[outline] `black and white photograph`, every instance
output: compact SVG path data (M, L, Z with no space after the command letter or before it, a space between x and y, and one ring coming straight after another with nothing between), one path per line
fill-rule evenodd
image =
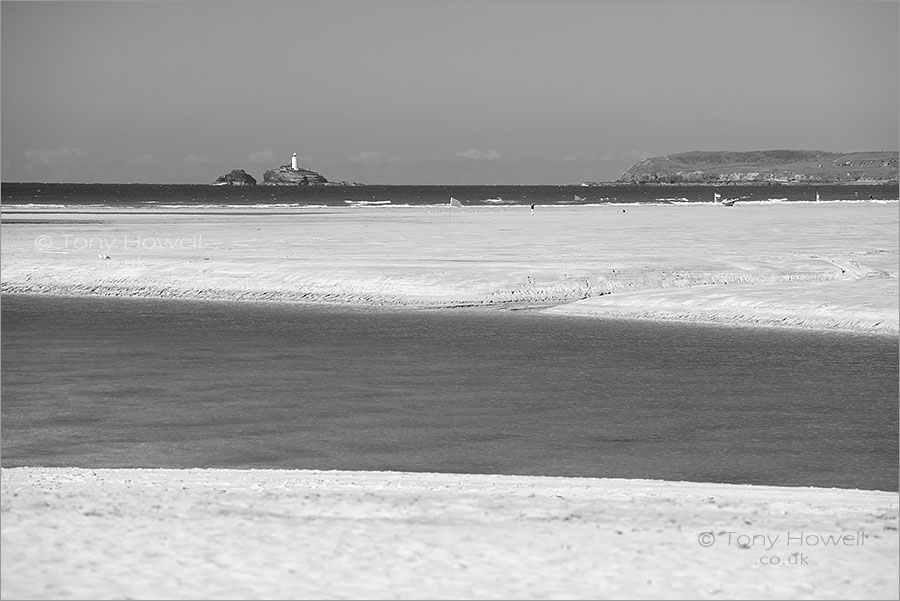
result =
M900 599L900 0L0 0L0 598L5 599Z

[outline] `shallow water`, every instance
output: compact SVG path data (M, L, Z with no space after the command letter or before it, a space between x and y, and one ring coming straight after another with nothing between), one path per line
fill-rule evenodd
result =
M898 345L895 337L609 321L545 315L532 311L346 309L287 304L2 296L2 465L105 467L252 467L424 471L639 478L898 490Z

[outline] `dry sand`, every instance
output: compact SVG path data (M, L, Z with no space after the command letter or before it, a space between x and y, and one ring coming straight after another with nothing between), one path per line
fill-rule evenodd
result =
M17 468L2 471L2 598L898 598L898 495L888 492L643 481L390 473L204 470L96 470ZM898 335L898 204L828 204L662 206L562 208L468 208L449 214L437 209L315 209L288 213L222 214L2 212L2 290L6 292L331 302L414 307L523 306L587 316L677 320L749 326L783 326Z
M897 493L630 480L475 475L265 470L87 470L56 468L18 468L2 470L2 598L257 598L574 598L889 599L898 597L898 502Z
M898 203L784 203L768 205L633 206L624 213L617 207L541 207L532 217L527 207L455 209L453 215L436 208L308 209L285 213L255 211L250 214L137 212L127 213L2 213L2 291L7 292L224 299L285 300L401 306L553 306L554 312L622 318L662 319L744 325L769 325L899 334L900 308L898 301Z

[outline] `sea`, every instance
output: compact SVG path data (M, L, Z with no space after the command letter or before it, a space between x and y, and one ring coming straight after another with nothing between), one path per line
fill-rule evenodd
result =
M544 314L538 309L382 309L279 303L7 295L1 297L0 460L3 466L334 469L656 479L744 484L898 490L898 338L894 336L596 319ZM3 212L154 210L162 212L293 210L309 207L384 207L445 205L452 196L465 205L488 206L712 202L713 191L749 202L814 202L817 191L822 202L897 202L897 185L833 186L489 186L333 186L298 188L72 184L2 184Z
M160 211L231 210L290 210L327 207L381 207L387 209L402 207L446 206L453 197L464 206L513 207L534 204L544 206L588 206L614 204L650 204L715 203L717 193L725 200L737 199L741 203L812 202L865 202L897 202L899 184L821 185L734 185L720 186L698 185L595 185L524 186L502 185L480 186L393 186L386 185L248 186L117 184L4 183L0 187L3 211L62 209L83 211L153 209Z

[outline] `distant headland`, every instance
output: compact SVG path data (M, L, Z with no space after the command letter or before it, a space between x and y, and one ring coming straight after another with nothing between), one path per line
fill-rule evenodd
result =
M740 151L694 151L645 159L632 166L615 183L642 184L790 184L794 183L815 184L844 184L889 183L898 181L898 151L877 151L842 153L796 150Z

